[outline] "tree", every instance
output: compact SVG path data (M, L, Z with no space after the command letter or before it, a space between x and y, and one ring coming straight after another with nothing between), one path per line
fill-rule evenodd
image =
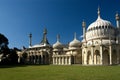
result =
M1 59L0 62L1 60L0 64L8 64L6 65L11 64L16 64L18 60L18 56L16 52L17 51L16 48L12 49L9 49L8 44L9 44L8 40L4 35L0 33L0 53L1 57L0 58Z
M4 46L7 46L9 44L8 40L4 35L0 33L0 48Z

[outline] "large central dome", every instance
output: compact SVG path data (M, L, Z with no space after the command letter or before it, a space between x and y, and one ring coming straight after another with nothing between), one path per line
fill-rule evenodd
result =
M96 21L90 24L88 28L87 29L86 36L86 40L89 40L99 38L107 38L111 37L113 39L115 36L115 30L114 32L115 29L112 25L110 21L105 20L100 17L100 10L98 7L98 17Z
M112 25L109 21L101 19L100 15L99 17L98 15L98 19L94 22L90 24L87 30L88 31L94 29L100 28L101 26L106 27L104 26L112 28Z

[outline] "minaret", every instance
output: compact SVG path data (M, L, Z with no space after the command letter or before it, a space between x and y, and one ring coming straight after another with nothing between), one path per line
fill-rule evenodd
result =
M86 35L86 24L84 20L83 20L82 24L83 30L83 39L85 39Z
M32 44L32 34L30 32L29 37L29 45L31 48Z
M74 39L76 39L76 31L74 34Z
M118 13L117 12L115 17L116 21L116 25L119 30L120 28L120 17Z
M45 42L46 42L46 41L47 29L45 28L43 32L43 34Z
M117 34L116 37L116 42L118 45L119 41L120 29L120 17L118 13L117 12L115 16L117 29L116 34Z
M98 15L98 20L100 17L100 7L98 7L98 13L97 11Z
M45 28L43 32L43 38L40 44L45 45L49 45L49 43L47 39L47 29Z
M58 33L57 38L57 42L60 42L60 35Z

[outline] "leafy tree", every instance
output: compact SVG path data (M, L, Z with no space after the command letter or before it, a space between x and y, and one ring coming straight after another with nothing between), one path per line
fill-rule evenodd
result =
M12 49L9 49L8 44L9 44L8 40L4 35L0 33L0 56L1 54L0 59L1 59L0 62L1 60L0 64L8 64L6 65L11 64L16 64L18 60L18 56L16 52L18 50L16 48Z
M5 47L7 47L9 43L7 38L2 34L0 32L0 50Z

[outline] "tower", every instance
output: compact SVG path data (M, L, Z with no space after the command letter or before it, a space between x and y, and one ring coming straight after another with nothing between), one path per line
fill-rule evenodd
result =
M116 24L117 28L120 28L120 17L118 13L117 12L115 18L116 20Z
M57 37L57 41L60 42L60 35L58 33Z
M83 39L85 39L86 35L85 37L86 33L86 24L84 20L83 20L82 24L83 32Z
M119 41L120 29L120 17L118 13L117 12L115 16L116 22L116 27L117 25L116 31L117 29L116 34L116 42L118 45Z
M49 45L49 43L47 37L47 29L45 28L43 32L43 36L42 40L40 44L45 45Z
M31 48L32 44L32 34L30 32L29 37L29 45Z

